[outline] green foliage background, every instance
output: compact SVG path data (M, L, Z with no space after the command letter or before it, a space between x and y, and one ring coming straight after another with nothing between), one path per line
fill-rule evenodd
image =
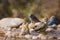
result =
M39 13L39 14L42 18L43 16L42 12L41 14L41 9L40 11L39 8L40 9L39 6L40 8L41 4L40 0L0 0L0 5L2 5L2 7L0 7L0 11L7 15L7 17L10 16L8 17L13 16L12 9L16 9L24 11L23 12L23 17L26 17L27 19L27 15L29 12L30 11L34 12L33 13L35 12L33 11L37 11L38 14L38 11L39 9ZM38 9L37 10L36 9L38 6ZM2 14L1 12L0 14Z

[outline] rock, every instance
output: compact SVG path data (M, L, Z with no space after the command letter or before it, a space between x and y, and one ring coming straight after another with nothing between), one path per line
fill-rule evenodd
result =
M60 24L56 26L58 27L59 28L60 28Z
M52 32L56 30L57 30L57 26L58 25L54 24L50 26L47 26L49 27L45 30L51 32L52 30Z
M22 19L18 18L4 18L0 20L0 26L3 30L7 30L12 27L18 27L20 24L26 22Z
M21 29L19 27L18 29L14 28L11 30L12 34L11 32L12 37L16 37L19 36L19 35L21 31Z
M10 35L13 37L19 37L19 33L18 32L14 32Z
M32 40L33 38L34 40L39 38L36 36L32 36Z
M60 40L60 29L57 29L55 32L55 34L58 40L59 38Z
M55 24L52 25L47 27L53 28L56 29L57 29L57 25Z
M54 24L53 23L52 27L56 27L58 25Z
M31 29L35 28L35 23L31 23L28 25L29 29Z
M44 32L46 30L47 26L46 24L42 22L37 22L39 23L35 23L35 27L36 25L35 30L35 31L39 31L42 32L43 31Z
M42 34L40 34L39 33L38 38L41 38Z
M28 26L29 27L29 32L30 32L30 34L32 34L32 35L38 35L39 34L39 32L45 32L46 29L47 28L47 25L45 23L42 22L32 23ZM32 28L32 27L34 27ZM33 26L32 26L33 25Z
M29 32L30 34L34 33L35 23L31 23L27 26L29 27Z
M47 28L46 30L47 32L54 31L54 29L52 28Z
M42 34L39 34L38 37L39 38L42 40L46 40L47 38L47 36Z
M0 35L0 40L5 40L5 37L1 37Z
M32 33L34 30L35 29L29 29L29 33Z
M0 36L5 36L5 32L1 31L0 32Z
M11 36L11 31L7 31L5 34L5 36L11 37L12 35Z
M29 30L28 25L29 24L25 24L23 23L20 27L21 31L20 32L21 35L26 34L27 34Z
M58 36L57 39L60 40L60 36Z
M18 29L14 28L13 29L9 31L12 33L10 33L12 37L19 37L19 35L21 31L18 27ZM8 34L8 31L7 32Z
M53 29L57 30L57 26L58 25L54 24L52 26Z
M58 38L53 35L50 36L48 36L48 39L53 39L53 40Z
M30 35L25 35L25 38L31 39L33 37Z
M42 28L44 27L44 23L40 22L38 22L34 24L36 25L35 26Z
M47 37L46 36L42 36L41 39L42 40L47 40Z
M31 31L30 34L30 35L35 36L39 35L39 33L35 31Z

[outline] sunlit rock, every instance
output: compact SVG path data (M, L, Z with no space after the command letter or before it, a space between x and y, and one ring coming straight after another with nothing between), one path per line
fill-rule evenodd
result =
M42 34L40 34L39 33L38 38L41 38Z
M26 37L25 38L31 39L32 37L33 36L28 34L24 36Z
M31 23L28 25L29 29L31 29L35 28L35 23Z
M60 24L56 26L58 27L59 28L60 28Z
M56 29L57 29L57 25L55 24L52 25L47 27L53 28Z
M54 39L52 40L57 39L57 37L53 35L49 36L48 35L48 39Z
M22 19L18 18L4 18L0 20L0 27L5 30L9 30L9 28L15 27L19 27L20 24L26 22Z
M36 28L35 26L35 31L45 32L44 31L46 30L47 26L45 23L41 22L39 22L35 23Z
M24 22L20 27L21 31L20 32L21 35L26 34L28 33L29 27L28 29L28 24L24 24Z
M7 31L5 34L5 36L9 37L13 36L11 34L11 31Z
M33 38L34 40L39 38L36 36L32 36L32 40Z
M47 32L54 31L54 29L52 28L47 28L46 30Z
M47 36L43 34L39 34L38 37L39 38L42 40L46 40L48 37Z

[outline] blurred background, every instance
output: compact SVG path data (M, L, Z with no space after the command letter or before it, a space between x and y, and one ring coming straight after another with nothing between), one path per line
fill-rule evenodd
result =
M29 13L33 13L36 17L40 19L40 18L47 17L49 18L50 16L55 15L58 22L56 23L59 23L60 21L60 0L0 0L0 19L8 17L12 17L25 18L28 20L27 14L28 16Z

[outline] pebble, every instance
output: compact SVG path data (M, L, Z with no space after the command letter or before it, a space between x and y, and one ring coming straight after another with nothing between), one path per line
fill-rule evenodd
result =
M28 33L28 29L29 29L27 25L28 24L23 24L20 26L21 32L20 30L21 35L24 34Z
M46 40L47 38L47 36L42 34L39 34L38 37L39 38L43 40Z
M58 27L59 28L60 28L60 24L56 26Z
M38 37L36 36L32 36L32 39L38 39Z
M54 31L54 29L52 28L47 28L46 30L47 32Z
M30 35L25 35L25 38L31 39L33 37Z
M33 23L31 23L27 26L31 29L35 28L35 24Z
M7 31L5 34L5 36L11 37L11 31Z
M40 34L39 33L38 38L41 38L42 34Z

